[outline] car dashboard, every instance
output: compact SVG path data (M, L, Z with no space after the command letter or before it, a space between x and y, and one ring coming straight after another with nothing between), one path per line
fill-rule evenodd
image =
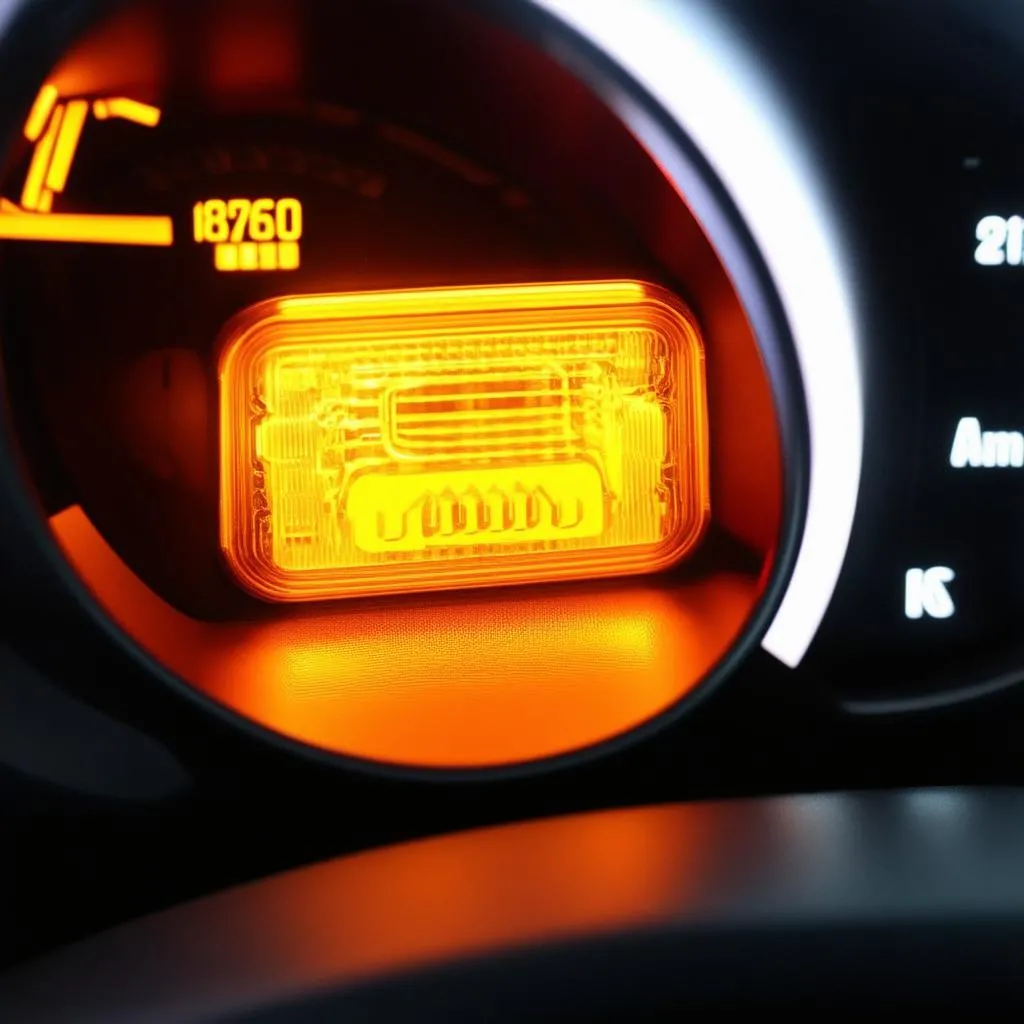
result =
M1019 1004L1000 943L978 921L1020 926L1020 888L1008 863L1019 844L1024 648L1013 616L1024 603L1014 494L1024 470L1017 316L1024 316L1024 167L1017 82L1024 23L1013 1L615 0L0 0L0 598L0 810L8 869L0 938L0 1019L297 1019L337 1010L370 1017L652 1019L683 1006L799 1006L812 979L816 999L920 1006L953 982L896 971L932 942L971 1006L980 989ZM545 959L554 937L594 942Z

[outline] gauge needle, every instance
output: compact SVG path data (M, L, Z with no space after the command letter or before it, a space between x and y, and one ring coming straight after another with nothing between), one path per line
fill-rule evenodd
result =
M0 208L0 239L25 240L144 246L170 246L173 242L173 225L170 217L154 216L32 213L22 211L18 208L11 209L12 204L4 203Z

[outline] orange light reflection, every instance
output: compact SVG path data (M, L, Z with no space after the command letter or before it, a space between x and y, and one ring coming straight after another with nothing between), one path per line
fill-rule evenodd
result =
M281 3L276 0L224 0L207 8L205 21L199 33L199 60L210 92L215 96L250 94L285 93L295 88L302 76L302 48L300 40L300 24L295 5Z
M61 96L77 96L132 93L159 94L164 81L167 61L166 46L168 27L163 21L157 5L141 3L128 5L94 28L68 51L50 77Z
M669 707L696 686L736 638L756 598L756 580L730 575L686 584L669 591L642 584L536 596L509 591L504 597L298 614L268 623L216 625L189 619L160 600L113 552L77 505L51 518L52 529L67 558L115 621L170 670L216 700L271 729L313 746L377 761L431 767L495 766L557 755L596 743L634 727Z
M597 813L483 830L396 846L291 872L260 884L257 923L251 897L223 895L221 919L239 922L237 939L251 955L246 962L273 964L275 977L283 970L299 984L310 987L323 980L353 979L501 948L523 947L580 934L593 935L655 922L681 904L696 904L708 897L701 884L715 877L716 864L745 838L721 805L696 805L683 809L655 808Z

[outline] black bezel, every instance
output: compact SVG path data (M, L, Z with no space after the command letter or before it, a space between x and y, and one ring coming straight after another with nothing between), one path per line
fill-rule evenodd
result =
M634 110L646 129L654 127L672 148L673 179L720 255L752 326L773 391L784 462L782 530L775 553L773 573L739 640L704 680L668 710L631 730L582 750L522 764L482 769L430 769L391 765L318 750L267 729L211 699L172 674L110 621L65 561L49 533L25 479L9 416L0 417L0 491L4 496L0 525L9 544L11 593L21 590L34 607L66 612L74 634L64 634L70 664L80 663L94 652L114 646L147 675L216 716L290 752L370 774L420 781L481 780L529 775L600 758L643 741L679 719L723 683L760 642L786 592L802 534L806 510L810 468L809 433L797 359L783 309L766 266L733 201L684 130L611 60L567 27L525 0L487 0L478 6L556 58L616 111ZM0 26L0 59L6 87L0 99L0 139L13 140L46 72L80 33L125 0L17 0L6 27ZM154 731L153 714L141 713L140 701L123 701L112 687L87 695L90 702L148 731Z

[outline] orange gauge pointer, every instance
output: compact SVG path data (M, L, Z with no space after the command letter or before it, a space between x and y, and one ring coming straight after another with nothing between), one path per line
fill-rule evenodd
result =
M0 209L0 239L50 241L147 246L171 246L173 241L173 225L170 217L154 216L72 214L50 214L11 212L5 207Z

